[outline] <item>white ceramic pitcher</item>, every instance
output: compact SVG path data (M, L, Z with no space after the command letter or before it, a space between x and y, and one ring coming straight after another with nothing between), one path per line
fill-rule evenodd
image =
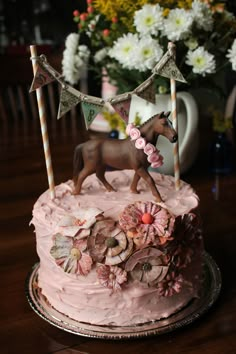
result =
M198 134L198 111L196 102L192 95L187 92L177 92L177 104L178 126L179 157L180 165L180 172L183 173L187 171L191 166L195 160L196 156L197 156L199 139ZM158 169L161 173L169 174L173 175L174 171L173 146L167 139L162 136L159 136L157 146L164 158L163 166ZM158 112L171 110L171 98L169 94L164 95L156 95L156 104L158 108Z

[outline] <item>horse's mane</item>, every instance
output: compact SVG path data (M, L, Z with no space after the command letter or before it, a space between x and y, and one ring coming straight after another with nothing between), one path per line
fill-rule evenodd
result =
M159 114L156 114L151 117L146 121L139 126L139 128L141 128L147 124L157 116Z

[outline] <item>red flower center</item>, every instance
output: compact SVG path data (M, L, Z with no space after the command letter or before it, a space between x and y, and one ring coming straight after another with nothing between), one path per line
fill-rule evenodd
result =
M152 224L154 220L154 217L149 213L144 213L142 216L142 223L147 224Z

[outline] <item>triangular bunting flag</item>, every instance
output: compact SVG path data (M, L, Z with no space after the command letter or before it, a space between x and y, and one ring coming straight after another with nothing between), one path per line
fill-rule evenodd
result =
M54 76L47 70L41 62L39 59L37 62L37 69L35 74L30 88L30 92L31 92L55 80Z
M127 124L128 124L129 116L130 105L131 99L131 93L128 92L128 93L121 94L109 99L108 101L112 106L114 109L121 117L125 122Z
M178 68L175 63L175 61L173 57L171 55L166 61L163 66L156 66L153 71L154 71L155 74L159 74L161 76L176 80L182 82L187 83L187 82Z
M82 106L82 110L84 115L86 127L88 129L91 124L97 115L97 114L101 112L103 108L103 105L101 104L95 104L90 102L82 101L81 106Z
M62 88L60 98L59 108L58 112L57 119L59 119L65 114L69 111L71 110L71 108L78 104L81 100L80 97L77 96L70 92L69 91L67 88Z
M112 106L114 109L121 117L125 122L127 124L128 124L129 116L129 112L131 100L131 98L129 98L125 100L117 103L113 103Z
M150 77L136 88L133 92L134 93L140 97L152 103L155 103L155 94L156 96L155 88L155 84L154 80Z

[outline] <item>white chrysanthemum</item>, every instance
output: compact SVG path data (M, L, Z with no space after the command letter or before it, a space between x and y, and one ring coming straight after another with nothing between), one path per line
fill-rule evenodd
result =
M103 48L99 50L95 53L94 57L94 61L95 63L99 63L102 62L107 55L108 54L108 50L107 48Z
M185 41L184 40L184 44L187 45L185 46L191 50L193 50L197 48L198 46L198 42L196 38L191 37L189 38Z
M213 18L212 13L207 4L202 2L199 0L194 0L192 4L192 12L194 21L196 24L197 28L201 29L201 28L205 30L206 31L211 31L213 26Z
M125 34L121 37L115 42L113 47L109 50L108 55L112 58L116 59L124 68L132 68L133 64L133 62L135 59L138 43L138 38L137 34L127 33L129 34Z
M62 66L62 72L64 77L66 81L73 85L77 84L80 78L81 72L84 68L84 67L88 60L90 53L89 48L85 45L79 45L79 35L75 33L71 33L66 39L65 44L65 49L63 53Z
M193 68L193 72L200 75L204 76L207 74L211 74L216 71L215 70L215 65L216 67L214 56L207 51L202 47L198 47L196 50L192 51L188 51L187 55L186 64L192 66Z
M134 17L134 26L135 24L137 30L140 34L144 35L148 34L157 35L158 31L163 29L163 13L162 15L163 10L160 6L159 4L153 5L149 4L145 4L141 9L135 12Z
M236 71L236 39L235 39L231 47L228 51L226 57L228 58L232 65L232 69Z
M90 55L90 51L87 45L79 45L78 50L78 55L82 60L83 61L87 63L88 59Z
M134 64L134 68L140 71L145 71L148 69L152 69L156 63L160 60L163 54L163 50L160 46L158 41L154 39L150 36L146 36L142 38L141 38L138 44L137 50L135 58L136 60L132 63Z
M178 8L176 9L170 10L168 17L164 21L164 32L168 39L172 41L177 41L185 38L190 35L191 31L191 27L193 22L193 18L191 12L184 9L180 9Z
M79 42L80 37L79 34L75 33L72 33L68 35L65 41L65 48L69 51L73 53L74 53L78 50L77 49Z

